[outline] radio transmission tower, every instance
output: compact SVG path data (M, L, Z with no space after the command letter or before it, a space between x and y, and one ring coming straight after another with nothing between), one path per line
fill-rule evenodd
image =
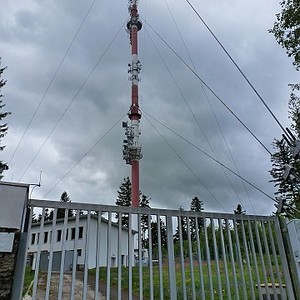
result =
M140 132L139 125L141 117L141 113L139 109L138 98L138 91L139 75L141 68L141 64L138 58L138 31L142 29L142 24L139 18L137 6L138 0L129 0L128 9L130 14L130 18L127 24L127 29L129 33L130 40L132 61L128 64L131 84L131 104L128 116L130 120L129 122L123 122L123 127L125 131L126 138L123 142L123 158L126 162L126 164L131 164L131 180L132 184L131 207L139 207L139 161L142 157L142 148L139 140Z

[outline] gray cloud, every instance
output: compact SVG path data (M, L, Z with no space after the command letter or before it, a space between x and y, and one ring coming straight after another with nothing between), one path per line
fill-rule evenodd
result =
M21 181L33 183L39 181L39 172L43 171L42 188L33 190L35 198L58 199L63 190L67 190L72 200L77 201L113 204L117 195L117 190L124 177L130 176L130 168L122 159L121 147L124 134L120 122L110 131L111 127L124 115L124 122L130 105L130 84L127 73L127 65L130 60L130 47L125 25L128 15L126 3L118 0L113 3L96 1L53 81L5 176L5 180L18 180L28 167ZM273 202L226 170L227 177L221 167L148 116L147 112L187 139L234 170L236 165L241 175L273 197L274 189L267 171L271 169L270 156L207 89L202 87L199 81L158 38L145 23L139 35L139 55L143 66L140 87L140 104L144 111L141 123L144 157L141 161L141 191L152 198L151 205L155 207L177 208L182 205L187 210L192 197L196 195L202 199L206 210L224 211L231 212L241 202L249 213L270 213L273 209ZM4 75L9 82L3 91L8 109L14 112L9 119L10 132L4 141L7 146L3 154L3 160L9 161L43 95L84 17L91 3L68 1L21 1L14 0L2 2L0 34L0 53L3 65L9 66ZM184 60L192 66L189 55L201 77L264 143L270 150L273 138L281 136L281 130L260 102L251 89L185 2L169 3L176 25L164 1L139 1L140 14L175 50ZM195 4L197 9L205 19L284 125L288 124L287 113L288 83L295 81L296 73L286 55L267 31L275 20L274 14L280 9L277 4L245 0L242 4L222 1ZM63 113L63 117L33 162L27 167ZM187 53L176 27L180 30L190 54ZM222 136L219 125L226 140Z

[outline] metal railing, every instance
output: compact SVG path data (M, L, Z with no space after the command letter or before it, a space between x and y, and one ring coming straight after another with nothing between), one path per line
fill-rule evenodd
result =
M30 212L28 238L28 263L27 272L34 272L32 287L29 292L33 299L200 299L295 299L293 288L279 222L277 217L239 215L213 213L125 207L78 203L67 203L37 200L31 200L29 206ZM33 213L40 214L39 220L34 220Z

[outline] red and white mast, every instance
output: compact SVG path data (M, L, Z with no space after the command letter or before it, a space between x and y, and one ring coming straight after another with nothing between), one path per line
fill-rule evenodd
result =
M131 107L128 116L130 120L130 124L123 122L123 126L125 129L125 134L128 138L122 142L124 142L123 149L123 158L127 164L130 164L132 169L131 178L132 185L131 206L134 207L139 207L139 161L142 157L142 148L139 142L140 131L139 126L141 115L138 102L138 92L139 74L142 67L138 58L138 32L142 27L142 23L140 22L137 7L138 0L129 0L129 5L128 7L130 15L130 19L127 24L127 28L130 36L132 62L128 64L129 68L128 73L130 73L131 89Z

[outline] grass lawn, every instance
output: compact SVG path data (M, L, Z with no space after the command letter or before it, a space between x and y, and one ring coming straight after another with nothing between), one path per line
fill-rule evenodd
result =
M208 299L214 297L214 299L220 299L219 283L221 283L222 298L227 299L230 293L232 298L236 298L235 291L236 293L235 285L240 298L242 300L245 296L243 289L243 285L241 271L238 265L235 266L236 277L234 277L232 266L228 265L228 277L226 277L225 271L220 263L219 274L217 271L215 262L211 262L210 268L212 280L209 280L209 268L207 264L203 263L202 267L203 277L202 276L205 298ZM153 281L152 292L155 299L160 299L160 295L164 299L170 299L168 272L168 266L163 264L162 271L162 283L159 274L159 268L157 265L153 267ZM184 280L186 289L187 299L192 299L193 288L191 276L191 270L189 264L185 268L184 276L182 276L180 265L176 266L176 281L177 291L176 291L178 299L183 299L183 293ZM251 280L248 268L244 265L243 270L244 282L246 287L245 292L247 298L251 299L251 285L252 285L256 298L258 298L257 280L255 270L251 269L252 284ZM142 268L142 281L143 299L150 299L151 288L150 283L150 268L146 266ZM134 295L139 295L140 289L140 284L139 267L132 267L132 290ZM194 280L196 299L202 299L201 283L200 278L199 268L196 264L193 269L194 275ZM129 278L129 268L125 267L122 267L122 289L128 290ZM118 286L118 268L110 268L110 286ZM106 282L106 267L99 268L100 281ZM93 269L89 271L89 275L95 278L96 270ZM264 277L260 268L260 281L264 283ZM226 285L226 281L228 279L230 291L227 290ZM266 279L271 283L271 278L270 277ZM163 288L162 291L163 295L161 295L161 284Z
M29 296L30 295L32 294L32 286L29 292L28 290L29 289L31 283L34 279L34 271L31 270L31 267L27 266L26 265L25 274L23 288L23 294L24 296L27 291L28 291Z

